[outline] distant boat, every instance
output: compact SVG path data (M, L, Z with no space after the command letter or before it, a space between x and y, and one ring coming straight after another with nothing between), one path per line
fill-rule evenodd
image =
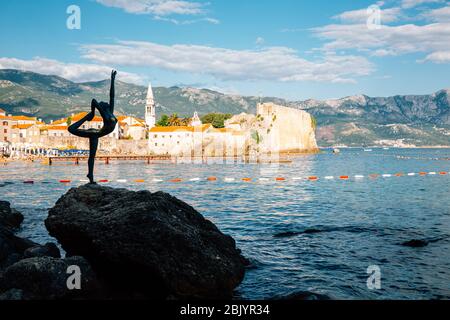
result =
M391 148L385 147L384 146L383 150L389 150Z
M364 152L371 152L374 150L370 149L364 149Z
M341 151L339 150L341 149L335 148L333 150L333 154L340 154Z

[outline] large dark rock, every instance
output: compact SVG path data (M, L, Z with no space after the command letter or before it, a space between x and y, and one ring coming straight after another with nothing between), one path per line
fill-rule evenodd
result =
M4 227L0 225L0 270L18 261L22 258L25 251L30 248L37 246L37 244L29 240L20 238L14 235L11 229Z
M147 191L133 192L128 190L103 187L96 185L86 185L68 191L49 212L46 225L51 235L58 240L68 255L79 255L87 258L96 272L112 289L122 293L129 292L141 294L145 297L158 298L174 297L179 298L230 298L234 289L244 278L246 260L242 257L232 238L221 233L213 223L207 220L189 205L165 193L151 193Z
M10 203L5 201L0 201L0 271L24 258L48 256L55 257L60 257L60 253L58 248L55 244L49 243L44 245L40 245L29 240L18 237L14 235L14 230L19 228L24 218L21 213L10 207Z
M23 215L19 212L17 210L13 209L10 207L10 203L5 201L0 201L0 226L2 226L10 228L19 228L24 219Z
M101 288L95 274L87 261L81 257L73 257L65 259L59 259L48 257L40 257L25 259L20 261L7 268L0 276L0 300L51 300L74 299L85 299L96 298L99 294ZM73 271L69 269L69 266L77 266L81 272L80 282L81 286L79 290L72 287L69 289L67 283Z
M24 258L42 257L46 257L61 258L61 256L59 248L53 243L47 243L44 245L38 245L27 249L24 253Z

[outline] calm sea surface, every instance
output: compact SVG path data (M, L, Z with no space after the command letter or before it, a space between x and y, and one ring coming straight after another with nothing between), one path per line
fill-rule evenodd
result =
M202 165L146 164L138 162L127 162L108 165L97 163L97 179L108 179L110 186L168 192L191 204L226 233L234 237L246 257L250 258L253 264L236 293L237 297L248 299L262 299L298 291L321 293L337 299L415 299L450 298L450 175L439 175L443 171L450 171L450 149L403 150L395 149L387 150L375 149L371 153L360 149L342 150L342 155L336 156L327 151L322 154L295 158L292 164L270 165L216 164ZM87 171L86 164L77 165L57 163L50 167L39 163L13 163L6 166L0 165L0 199L9 201L26 216L20 235L38 242L55 241L48 236L44 224L48 208L52 207L57 199L71 187L81 184ZM368 290L366 282L368 277L367 268L374 265L381 268L381 290ZM436 175L368 178L369 174L393 174L400 173L436 172ZM405 247L400 244L413 239L429 241L429 245L422 248ZM325 176L337 176L350 175L350 180L324 180ZM319 176L320 181L295 180L291 178ZM68 186L57 182L62 179L77 181ZM168 179L183 178L183 183L168 183ZM208 176L217 176L217 182L205 182ZM23 184L23 180L36 180L34 185ZM253 182L242 183L241 178L254 178ZM286 181L275 182L275 177L286 177ZM145 183L133 183L134 179L146 179ZM225 182L224 178L236 178L236 182ZM117 179L128 179L129 183L117 183ZM354 175L365 175L364 179L354 179ZM190 182L190 178L202 178L202 181ZM158 178L165 182L152 182ZM257 180L267 177L269 181Z

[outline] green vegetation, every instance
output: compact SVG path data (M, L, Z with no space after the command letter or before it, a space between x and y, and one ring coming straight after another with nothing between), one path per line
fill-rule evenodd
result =
M173 113L173 114L169 116L165 114L162 115L160 119L156 124L156 125L160 127L175 126L189 126L192 119L188 118L180 118L177 113Z
M67 122L67 126L70 126L72 123L72 118L70 115L67 119L66 124Z
M157 122L156 125L159 127L165 127L169 126L169 116L165 114L163 114Z
M251 137L255 140L258 145L262 142L262 138L259 133L258 131L253 131L251 135Z
M203 124L209 123L212 124L214 128L224 128L225 126L225 121L230 119L232 118L232 114L214 113L209 113L200 118Z
M311 114L311 120L312 124L311 124L313 129L316 130L317 126L317 119L313 116Z
M303 109L313 115L312 126L317 129L317 137L319 145L326 146L343 144L352 146L365 145L372 145L381 140L393 140L404 139L404 143L412 143L418 145L449 145L450 124L447 117L449 108L450 90L443 90L431 95L419 96L399 96L394 99L365 97L365 101L361 102L350 100L342 103L340 108L333 108L319 101L311 106L301 101L293 102L275 98L263 98L263 102L272 102L290 107ZM92 98L105 101L109 98L110 80L82 83L76 83L59 77L15 70L0 70L0 80L7 80L0 88L0 107L10 114L33 116L41 118L46 122L67 117L70 113L88 112ZM179 125L190 123L184 117L190 117L196 110L205 115L202 119L205 123L211 123L218 128L223 128L225 120L233 114L247 113L254 115L259 98L244 96L238 98L209 90L174 87L155 87L154 91L158 114L166 113L158 122L158 126ZM126 83L118 80L116 84L116 92L122 95L115 114L124 114L142 118L144 114L144 104L147 91L146 87ZM265 117L267 122L277 120L272 114ZM169 121L170 115L174 113L178 115ZM257 118L262 122L262 114Z

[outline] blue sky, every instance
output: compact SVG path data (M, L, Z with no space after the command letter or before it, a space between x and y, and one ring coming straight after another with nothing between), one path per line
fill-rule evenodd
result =
M387 96L399 94L425 94L449 87L450 61L450 1L438 0L334 1L278 0L75 0L69 1L39 0L0 1L0 68L15 68L57 75L79 82L107 79L110 67L118 69L121 80L145 84L150 81L156 86L192 86L248 95L276 96L291 99L326 99L358 94L374 96ZM66 27L67 9L71 5L78 5L81 13L81 30L71 30Z

